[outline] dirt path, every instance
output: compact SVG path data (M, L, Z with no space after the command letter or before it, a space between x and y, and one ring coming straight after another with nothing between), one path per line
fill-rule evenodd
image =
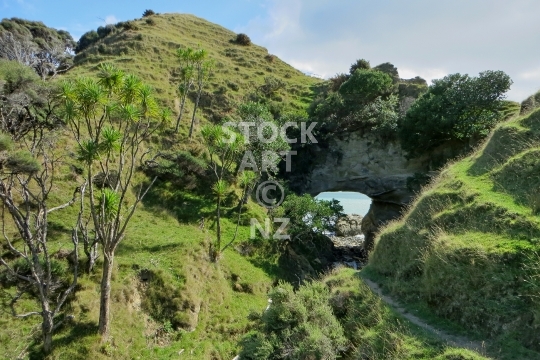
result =
M451 335L445 332L435 328L409 312L393 299L388 296L383 294L379 286L371 280L363 278L363 280L384 302L390 306L402 316L414 324L426 330L450 345L455 347L464 348L475 351L481 354L485 354L485 350L486 346L485 342L475 342L462 337Z

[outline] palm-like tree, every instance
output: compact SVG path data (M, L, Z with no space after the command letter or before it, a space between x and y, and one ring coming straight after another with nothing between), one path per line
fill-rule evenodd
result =
M116 248L124 238L127 226L137 207L154 182L155 178L147 186L139 185L135 191L136 195L131 205L127 205L127 198L134 186L133 179L137 165L142 163L146 152L142 152L142 143L167 120L170 110L160 110L154 98L152 89L134 75L127 75L111 64L102 64L99 69L98 80L90 78L79 78L75 82L63 84L61 96L64 102L65 119L70 125L79 147L79 159L84 163L89 189L89 214L95 235L91 245L101 244L101 251L104 257L100 299L99 331L104 341L108 338L110 326L110 304L111 278ZM102 189L96 189L95 178L96 170L103 179L101 183Z

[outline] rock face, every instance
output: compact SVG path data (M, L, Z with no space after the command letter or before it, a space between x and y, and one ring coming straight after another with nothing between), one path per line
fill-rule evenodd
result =
M358 235L362 234L361 226L363 217L361 215L351 214L353 215L348 215L339 219L336 225L336 235L340 237L345 237Z
M315 160L310 172L301 174L296 183L300 191L315 195L327 191L350 191L362 193L370 197L373 201L369 212L362 221L361 229L365 237L365 249L369 251L372 247L376 231L385 223L400 216L404 209L413 199L416 193L427 179L435 174L431 169L437 169L449 159L463 153L465 149L463 145L449 144L442 145L429 154L419 158L407 159L404 151L398 141L384 141L372 133L353 132L340 137L336 136L323 146L313 145L310 155Z

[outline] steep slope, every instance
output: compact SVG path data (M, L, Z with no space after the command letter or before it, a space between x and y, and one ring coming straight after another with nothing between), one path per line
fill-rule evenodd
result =
M74 316L73 322L59 329L54 336L52 358L96 359L105 358L128 359L159 359L175 357L182 351L187 359L230 359L237 354L239 340L248 331L250 311L264 309L267 304L266 294L272 285L275 266L272 259L250 259L231 247L224 254L219 264L212 264L208 257L209 241L214 238L215 225L212 221L214 206L212 198L181 190L164 181L153 189L135 215L117 252L112 285L112 337L110 342L101 345L97 332L101 270L99 260L94 273L80 276L77 292L66 307L66 311ZM107 36L78 55L75 66L66 76L94 75L98 62L111 61L127 72L134 73L155 87L159 101L174 107L175 102L176 50L179 46L204 47L217 64L216 72L202 105L205 117L199 116L204 121L224 115L233 110L236 103L260 95L278 112L284 109L300 109L309 101L311 85L319 80L304 75L255 45L243 47L229 42L236 34L192 15L172 15L152 16L156 25L149 25L143 20L134 21L139 30L123 30ZM0 358L40 358L39 318L18 319L11 316L11 300L20 290L24 293L14 306L19 311L36 310L36 298L19 286L2 268L0 274L0 310L5 316L0 316ZM75 145L68 131L58 128L55 134L57 152L65 157L64 166L59 168L51 201L56 206L72 196L74 186L82 181L74 153ZM69 277L70 233L77 215L75 208L67 208L50 218L49 238L59 275ZM269 74L284 83L283 87L266 94L266 88L258 90ZM232 222L222 219L223 237L231 240L235 229ZM246 216L262 217L262 210L250 202ZM238 231L238 243L249 239L249 228L243 225ZM199 226L199 220L207 217L206 227ZM11 223L6 230L11 234L16 233ZM173 140L185 142L185 137L181 134ZM139 173L136 181L145 181L146 177ZM9 256L8 249L1 247L2 254ZM183 121L185 125L189 116L187 111Z
M214 75L204 93L201 104L205 117L218 119L231 113L239 102L250 99L255 100L263 98L275 114L285 109L303 109L310 103L312 95L311 87L322 80L307 76L285 63L262 47L253 44L246 46L235 44L236 33L192 15L182 14L162 14L131 21L127 27L124 23L109 27L111 32L76 55L74 69L70 71L70 76L92 73L100 62L112 62L128 72L137 74L156 89L158 96L164 104L178 111L177 91L179 71L179 63L176 57L176 50L181 47L202 48L208 50L209 58L215 61ZM192 103L190 102L184 118L184 124L192 111Z
M429 188L425 189L402 219L389 224L377 235L375 251L371 254L367 274L383 284L385 289L398 298L438 319L446 319L451 324L467 329L484 339L490 339L501 345L507 356L523 345L531 350L520 349L525 358L539 358L539 354L531 351L540 351L540 303L538 299L540 292L538 253L540 249L540 204L538 192L540 183L540 110L500 125L481 148L472 155L447 167Z

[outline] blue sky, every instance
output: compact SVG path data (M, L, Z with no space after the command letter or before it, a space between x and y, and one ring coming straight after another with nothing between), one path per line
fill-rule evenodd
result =
M429 80L457 72L475 75L484 70L504 70L515 81L508 98L519 101L540 89L540 1L536 0L437 0L243 0L153 1L114 1L0 0L0 17L18 17L43 21L46 25L70 31L75 38L101 25L140 17L145 9L150 8L157 12L177 12L190 13L221 25L234 31L247 33L255 43L267 47L269 51L299 69L325 77L347 71L351 63L360 58L369 59L373 65L388 61L397 66L402 77L421 76Z

